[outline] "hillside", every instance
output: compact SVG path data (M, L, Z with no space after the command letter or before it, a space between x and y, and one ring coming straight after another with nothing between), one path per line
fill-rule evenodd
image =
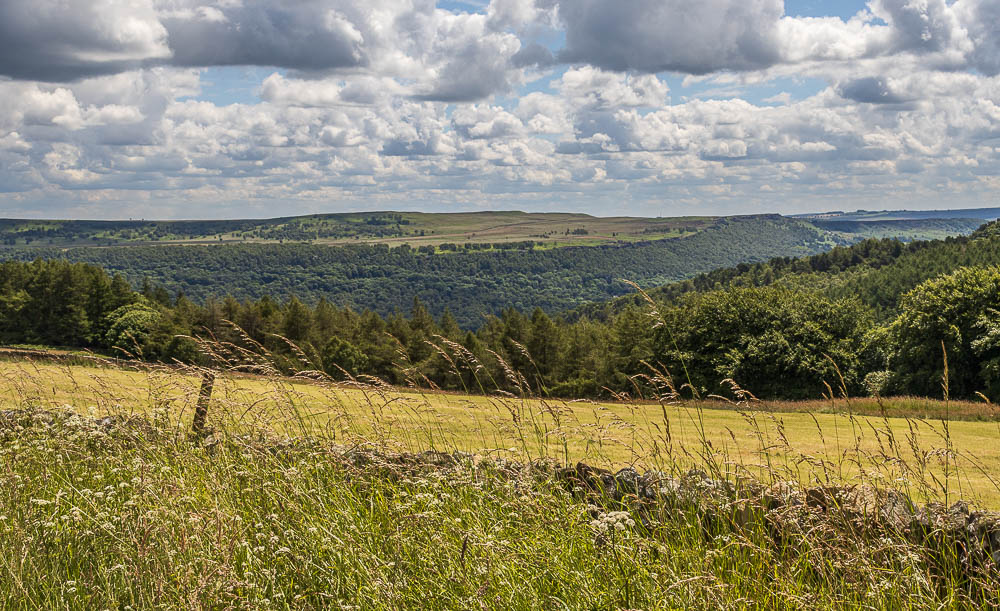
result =
M280 355L289 371L305 360L332 375L376 376L393 384L423 383L442 389L470 391L488 379L508 392L522 392L526 383L542 395L581 398L660 391L646 382L650 362L682 376L683 385L694 398L732 392L723 381L730 380L761 398L816 399L838 387L837 394L895 394L942 397L943 347L950 363L949 397L1000 400L1000 333L993 314L1000 309L1000 224L985 225L970 236L934 241L871 240L803 258L782 257L720 269L649 291L659 305L654 317L636 296L577 310L573 316L550 317L542 310L628 288L617 279L644 269L674 274L727 257L748 259L766 248L791 250L822 246L814 229L780 217L742 217L686 238L626 246L487 253L422 254L409 248L271 245L83 249L83 255L103 254L103 268L57 259L0 264L0 339L6 343L85 348L118 355L124 350L149 360L209 363L189 337L221 339L233 346L251 343ZM147 285L136 294L121 275L109 276L106 270L133 272L144 267L190 282L195 269L204 301L172 296L161 286ZM314 286L315 306L277 292ZM260 296L238 300L224 295L235 287ZM342 306L365 298L367 311ZM510 368L530 374L526 379L511 377ZM758 250L742 251L733 247L751 244Z
M776 256L797 256L821 252L831 246L824 234L807 223L774 215L719 219L707 228L686 237L629 244L549 249L519 248L434 254L410 247L390 248L386 245L354 245L335 248L304 244L255 244L200 246L144 246L109 248L23 248L1 251L7 259L61 258L98 265L111 272L121 273L137 288L146 279L174 293L179 291L196 300L232 295L240 299L257 299L266 294L281 299L294 295L313 303L322 296L333 303L387 315L397 310L407 311L418 296L436 317L449 308L463 327L476 328L487 314L495 314L510 306L524 311L539 307L552 313L623 294L630 289L620 280L625 277L647 286L679 280L701 272L745 262L763 261Z
M971 233L984 222L978 218L930 218L922 219L871 220L809 219L810 223L820 229L829 232L842 244L849 244L863 239L876 238L894 238L903 241L941 239L951 236L965 235Z
M386 315L398 310L406 311L418 296L436 317L449 308L464 328L476 328L487 314L496 314L508 306L526 311L539 306L551 314L622 295L629 289L620 280L625 277L644 286L657 286L728 266L817 253L872 237L891 237L905 241L968 234L979 222L963 218L895 221L849 221L805 220L779 216L656 218L596 217L580 214L501 212L440 214L387 212L319 215L259 220L181 221L0 221L0 259L62 258L96 264L112 272L121 272L137 288L147 281L198 300L232 295L240 299L256 299L266 294L281 299L294 295L314 304L321 296L336 304Z
M393 245L408 244L414 247L452 243L484 245L530 240L548 246L613 244L683 236L711 226L718 220L714 217L651 218L627 217L598 217L577 213L528 213L516 211L490 211L471 213L384 212L324 214L266 219L196 220L163 221L159 220L98 221L80 220L34 220L0 219L0 244L8 246L27 246L44 247L61 246L246 243L303 243L322 244L383 243Z
M880 319L888 319L896 314L900 297L924 281L964 266L1000 265L1000 234L997 221L982 225L969 235L906 243L886 238L865 240L849 246L837 246L829 251L801 258L778 257L768 261L719 269L684 280L647 290L656 301L674 302L686 293L701 293L729 287L764 286L775 284L803 289L818 290L834 298L854 296L876 311ZM620 311L630 304L639 305L642 301L640 296L630 295L607 302L585 305L569 315L572 319L581 316L604 319Z
M487 211L470 213L383 212L324 214L266 219L195 220L129 220L121 221L0 219L0 247L78 247L87 246L304 243L329 245L368 244L409 245L413 247L430 246L440 250L471 249L489 249L495 245L529 241L546 248L577 245L588 246L629 243L687 236L715 226L723 217L598 217L577 213L528 213L516 211ZM990 210L956 213L946 217L917 217L898 220L849 216L820 215L801 219L830 234L835 243L848 243L871 237L894 237L906 240L930 239L972 232L990 214Z
M976 219L982 221L990 221L1000 219L1000 207L985 208L956 209L944 210L884 210L880 211L858 210L851 212L842 211L808 214L792 215L796 218L811 220L863 221L885 221L947 219Z

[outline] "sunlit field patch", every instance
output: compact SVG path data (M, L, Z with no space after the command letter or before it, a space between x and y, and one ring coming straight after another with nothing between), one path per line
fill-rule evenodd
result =
M210 426L230 432L268 430L282 437L317 437L343 444L373 446L393 451L457 451L529 461L545 457L567 465L580 461L612 469L628 465L670 471L707 465L725 477L753 476L810 483L865 483L902 489L916 499L951 501L960 498L988 507L1000 507L1000 445L995 444L1000 428L990 405L920 399L846 400L803 402L736 403L674 400L605 403L496 396L467 395L283 377L221 374L216 380L209 408ZM69 410L80 414L140 416L169 423L179 430L189 429L201 382L200 370L156 367L140 371L85 365L64 365L25 361L0 361L0 407Z

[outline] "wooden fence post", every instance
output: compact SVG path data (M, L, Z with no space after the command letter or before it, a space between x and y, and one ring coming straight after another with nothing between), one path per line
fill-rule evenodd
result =
M209 370L205 370L202 375L202 381L198 399L195 411L192 429L195 434L199 434L204 432L209 402L213 389L215 378L215 374Z

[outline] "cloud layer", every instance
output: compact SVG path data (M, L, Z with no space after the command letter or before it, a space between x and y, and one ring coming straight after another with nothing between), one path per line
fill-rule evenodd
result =
M449 12L429 0L217 0L209 3L192 0L8 0L0 5L0 207L7 216L149 217L263 215L352 208L477 208L579 209L601 214L702 213L861 207L993 205L1000 172L1000 11L995 0L872 0L849 19L789 17L781 0L633 0L494 0L479 13ZM206 101L207 67L262 66L254 103L220 104Z

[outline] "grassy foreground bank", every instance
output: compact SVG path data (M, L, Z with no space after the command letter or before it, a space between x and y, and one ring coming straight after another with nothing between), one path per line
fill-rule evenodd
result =
M931 517L926 536L879 527L878 510L855 512L801 502L772 503L798 484L833 490L844 484L901 491L916 501L971 501L981 506L1000 506L998 424L988 406L915 400L837 401L813 404L685 403L667 392L656 402L593 403L403 391L372 385L344 386L321 380L227 374L217 376L209 410L210 435L188 433L201 382L200 370L159 367L136 371L90 365L0 360L0 580L0 609L235 608L451 609L816 608L983 608L997 603L996 559L970 553L939 533L950 532ZM608 496L559 478L559 466L579 461L616 468L631 465L670 492L655 502L642 495ZM686 479L692 467L707 474L679 492L665 484ZM733 505L748 482L757 492Z
M459 461L435 468L381 460L378 454L345 453L324 442L287 443L267 438L262 430L248 437L195 440L152 425L107 427L87 419L18 414L0 429L0 607L7 609L193 608L498 609L766 608L771 609L866 608L981 608L997 600L992 567L966 566L958 554L941 553L896 537L875 537L825 521L810 529L787 523L787 533L775 539L774 523L755 513L737 529L679 505L616 504L596 497L591 504L538 469L496 461Z

